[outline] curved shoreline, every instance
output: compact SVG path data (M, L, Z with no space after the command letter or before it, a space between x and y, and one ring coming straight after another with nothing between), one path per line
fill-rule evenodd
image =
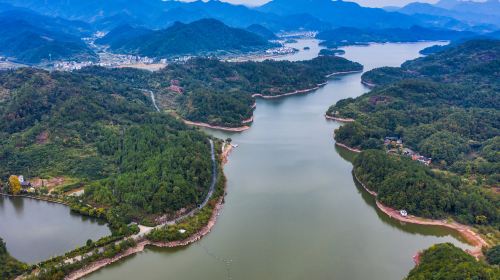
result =
M194 122L186 120L183 119L183 122L188 125L194 126L207 128L224 131L233 132L242 132L247 130L251 128L250 127L245 125L245 126L238 127L232 128L231 127L215 126L206 123L198 122ZM252 116L252 120L253 122L253 118Z
M325 76L327 78L337 75L350 74L355 73L359 73L364 71L362 70L353 70L351 71L341 71L332 73Z
M354 119L350 118L343 118L335 117L325 114L325 118L328 120L331 120L343 123L350 123L355 121Z
M28 198L36 200L48 202L62 205L70 207L68 206L71 206L67 203L62 201L56 200L52 200L48 198L35 196L25 195L14 195L0 192L0 194L1 196L12 197L16 198L14 197Z
M378 209L391 218L406 223L431 226L442 226L454 230L460 234L470 245L474 246L474 250L464 250L469 254L478 259L483 256L482 249L484 247L488 247L489 245L486 241L469 226L458 223L454 221L450 222L442 220L437 220L431 219L410 215L404 217L399 214L399 211L383 204L377 198L377 193L368 189L366 185L360 180L354 172L353 172L355 180L370 194L375 197L376 205Z
M318 83L316 87L300 90L298 90L291 92L278 95L273 95L253 94L252 96L253 98L260 97L258 98L269 99L274 99L295 95L308 93L319 89L324 86L328 84L328 80L324 82L319 84ZM359 73L363 71L364 70L354 70L350 71L346 71L334 72L325 76L325 78L329 78L336 75L350 74L355 73Z
M362 79L361 78L361 83L371 89L377 86L376 84L370 83Z
M363 152L362 151L358 149L350 147L344 144L337 142L335 142L335 146L336 145L343 148L348 150L352 152L359 153Z
M299 94L303 94L311 92L319 89L327 84L327 82L325 82L320 84L319 84L315 87L307 89L293 91L293 92L286 93L278 95L273 95L253 94L252 96L253 98L260 97L258 98L269 99L275 99L290 96Z
M183 247L191 244L199 240L206 235L209 234L215 225L218 217L219 216L224 204L224 195L222 195L217 201L207 225L202 228L196 233L183 240L167 242L154 242L147 240L142 240L143 236L135 246L111 258L104 259L94 262L89 265L72 272L63 279L68 280L76 280L88 275L98 270L129 256L136 254L145 250L146 246L154 246L162 248L166 248ZM228 157L233 148L231 145L225 145L221 155L222 164L228 163ZM224 192L226 192L227 184L224 187Z
M153 246L163 248L168 248L183 247L192 244L211 232L212 228L215 226L217 218L222 210L223 206L224 197L220 197L213 211L208 224L195 234L183 240L168 242L154 242L147 240L143 240L139 242L133 247L111 258L103 259L95 262L71 273L64 278L66 280L76 280L88 275L122 259L127 257L144 251L147 246Z

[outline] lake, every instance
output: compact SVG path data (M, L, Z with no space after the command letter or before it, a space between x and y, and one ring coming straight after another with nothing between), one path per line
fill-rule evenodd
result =
M103 221L71 213L68 206L27 198L16 197L16 198L0 196L0 235L6 243L9 253L16 258L22 261L33 264L49 258L55 256L63 254L85 244L88 239L96 240L111 233Z
M375 207L373 198L355 183L352 175L351 154L334 146L333 132L339 123L325 120L324 115L328 107L343 98L358 96L369 90L360 83L361 74L352 74L334 78L324 87L312 93L275 100L258 100L254 123L249 131L241 133L208 132L220 138L231 137L239 147L233 151L225 170L228 181L228 193L223 211L213 231L201 241L186 248L174 249L161 249L153 248L107 267L87 277L92 280L149 279L209 280L230 279L246 280L265 279L283 280L310 279L394 280L403 278L414 265L412 258L416 252L439 242L451 242L463 248L469 247L453 232L444 228L403 224L387 217ZM345 47L345 57L363 64L366 70L382 66L398 66L406 60L418 57L418 51L435 43L426 42L411 44L375 44L368 46Z

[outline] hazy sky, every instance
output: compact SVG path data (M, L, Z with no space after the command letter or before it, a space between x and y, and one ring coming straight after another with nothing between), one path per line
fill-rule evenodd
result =
M364 6L376 7L393 6L403 6L409 3L414 2L421 2L434 3L439 0L345 0L348 1L356 2ZM223 1L232 3L250 5L254 6L263 4L271 0L221 0ZM194 1L192 0L185 0L188 1Z

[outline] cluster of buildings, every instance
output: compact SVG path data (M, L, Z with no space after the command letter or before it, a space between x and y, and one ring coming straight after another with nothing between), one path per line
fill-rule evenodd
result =
M29 193L33 193L35 192L35 188L29 181L25 180L24 176L22 175L18 175L17 177L19 182L21 186L21 190L25 191Z
M295 32L288 32L280 33L278 36L282 38L305 38L314 39L316 36L318 32L314 31L299 31Z
M283 46L280 47L269 49L265 51L266 55L285 55L297 52L298 50L294 48Z
M417 161L428 166L432 163L432 159L421 155L419 153L412 150L404 147L403 141L401 138L397 137L385 137L384 141L384 145L385 145L388 151L388 153L400 153L405 156L410 157L412 160Z

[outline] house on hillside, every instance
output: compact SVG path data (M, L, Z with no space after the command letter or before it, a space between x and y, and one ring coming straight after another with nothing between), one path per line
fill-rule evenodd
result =
M403 145L403 140L399 137L393 136L389 136L384 138L384 145L388 146L390 145L398 147L402 147Z

